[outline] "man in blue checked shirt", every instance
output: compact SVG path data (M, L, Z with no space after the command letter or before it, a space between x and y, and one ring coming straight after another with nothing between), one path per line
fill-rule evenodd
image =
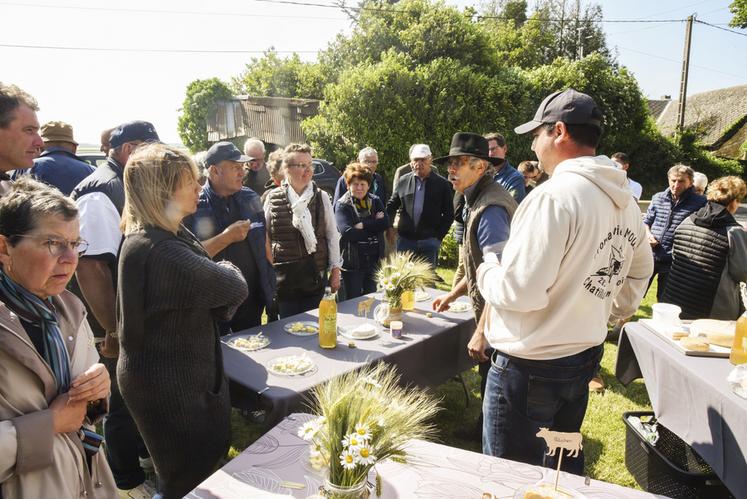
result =
M524 177L517 169L512 166L506 158L508 147L504 136L498 133L491 133L484 136L488 140L489 148L489 154L491 158L497 158L505 160L495 166L496 172L493 179L505 188L518 204L522 201L526 195Z

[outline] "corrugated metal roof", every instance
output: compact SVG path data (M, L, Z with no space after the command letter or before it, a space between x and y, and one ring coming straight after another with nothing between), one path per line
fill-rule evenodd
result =
M292 142L305 142L306 138L299 124L306 118L318 114L319 100L271 97L237 96L234 100L226 101L219 101L216 111L208 117L208 141L213 142L244 137L257 137L267 143L277 144L282 146Z

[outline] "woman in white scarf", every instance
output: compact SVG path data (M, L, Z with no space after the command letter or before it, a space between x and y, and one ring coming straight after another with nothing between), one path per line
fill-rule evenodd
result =
M328 261L325 271L329 272L329 286L336 292L340 286L341 262L339 244L339 234L336 227L334 214L329 196L326 192L319 190L312 181L313 171L311 148L304 144L290 144L284 149L282 167L286 178L278 189L285 194L292 213L292 225L301 234L307 254L314 254L319 249L315 228L312 223L312 215L308 206L317 196L317 203L321 202L320 208L323 212ZM288 299L282 296L282 290L279 289L278 304L278 311L281 318L307 311L318 307L322 294L309 295ZM273 219L272 196L268 196L265 201L264 209L268 227L268 255L277 255L282 243L273 239L273 227L271 223Z

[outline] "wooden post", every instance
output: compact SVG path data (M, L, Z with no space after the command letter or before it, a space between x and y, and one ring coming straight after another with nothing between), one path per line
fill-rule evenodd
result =
M680 134L684 130L686 101L687 85L688 77L692 29L694 15L691 15L687 18L685 44L684 49L679 98L677 125L677 133Z

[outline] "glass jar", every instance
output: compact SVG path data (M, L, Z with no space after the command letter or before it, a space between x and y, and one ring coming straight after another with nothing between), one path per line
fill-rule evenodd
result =
M333 484L326 479L323 488L323 495L329 499L368 499L370 495L370 492L367 486L367 482L364 480L361 482L352 486L339 486Z

